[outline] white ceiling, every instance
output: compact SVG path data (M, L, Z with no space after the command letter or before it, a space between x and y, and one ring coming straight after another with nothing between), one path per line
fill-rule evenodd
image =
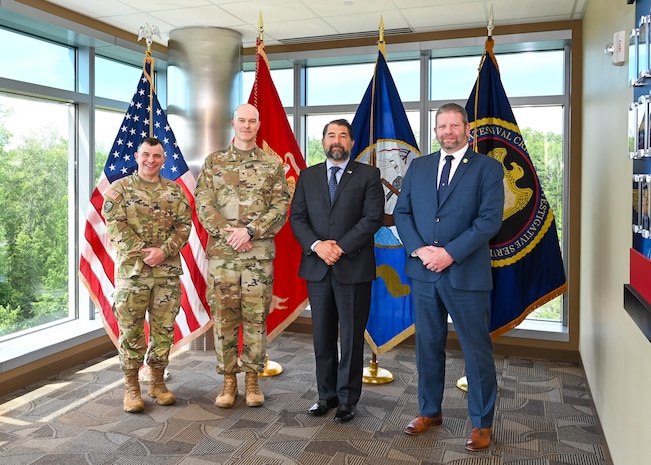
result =
M482 27L487 27L492 6L494 22L494 35L499 35L499 25L582 19L588 0L98 0L47 0L52 3L132 33L137 36L140 27L146 24L159 27L161 38L153 37L154 42L167 45L170 31L185 27L207 26L229 28L242 33L244 47L254 46L258 30L259 19L262 14L265 45L314 41L314 37L329 36L333 38L377 34L381 18L383 20L387 41L392 32L425 32Z

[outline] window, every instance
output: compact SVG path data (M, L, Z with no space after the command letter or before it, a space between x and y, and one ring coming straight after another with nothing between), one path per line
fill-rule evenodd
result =
M121 101L131 97L135 91L139 79L142 73L142 67L132 66L99 56L95 58L95 91L97 96Z
M307 67L306 87L307 105L311 106L320 105L351 104L359 104L367 88L374 69L374 62L364 64Z
M69 303L71 284L69 280L70 271L69 238L69 200L72 190L69 176L68 105L44 100L29 99L0 94L0 337L73 316Z
M31 37L0 28L0 44L5 45L0 48L0 61L2 65L0 69L0 76L11 79L68 90L75 90L75 52L73 48Z
M565 177L564 140L563 126L564 118L564 108L560 105L555 106L545 106L523 107L513 109L515 117L526 144L527 151L535 168L544 193L553 211L560 244L562 250L564 227L564 181ZM540 307L530 314L528 318L549 321L564 321L563 302L564 296L560 296Z
M124 118L124 112L101 110L96 110L95 115L95 157L94 174L95 172L94 184L96 185L105 166L108 156L116 137L120 131L120 126ZM131 84L135 84L136 80ZM134 95L132 90L131 95Z
M75 40L69 31L48 24L48 40L0 28L0 43L12 45L0 48L0 79L5 93L0 93L0 340L38 326L78 318L93 307L77 277L79 244L74 241L82 236L89 200L142 69L141 58L120 47L94 39L77 48L60 43ZM567 137L563 133L568 117L567 101L569 92L564 66L570 51L566 37L537 45L527 39L528 50L498 54L504 84L544 188L556 215L559 233L564 233L564 181L562 175L567 155ZM283 53L276 63L271 55L272 78L309 166L324 159L321 138L324 124L341 116L351 121L373 74L377 48L319 50L306 57L305 52ZM387 61L423 155L432 146L431 111L442 101L467 99L475 79L479 58L475 40L445 41L446 50L420 42L401 45L395 55L387 54ZM248 100L255 74L249 61L236 92L241 102ZM91 68L94 63L95 95L85 93ZM166 88L157 89L162 104ZM159 68L162 75L175 69ZM428 60L422 57L428 54L439 56ZM96 57L94 46L104 55ZM40 31L37 24L28 30ZM81 62L90 69L80 70ZM96 145L87 148L92 138ZM456 56L440 58L447 53Z
M271 76L281 101L284 107L290 107L294 105L294 89L293 68L287 69L275 69L271 70ZM251 71L244 71L242 74L242 89L243 89L241 101L243 103L248 101L253 85L255 77L255 70Z

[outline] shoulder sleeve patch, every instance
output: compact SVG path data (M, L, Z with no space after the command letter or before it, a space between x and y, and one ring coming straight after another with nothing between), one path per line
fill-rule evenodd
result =
M122 199L122 194L112 189L110 189L106 192L106 196L116 202L120 202Z

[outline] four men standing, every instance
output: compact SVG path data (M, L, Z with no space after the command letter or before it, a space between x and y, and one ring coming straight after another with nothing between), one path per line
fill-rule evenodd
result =
M394 213L396 226L410 256L405 271L413 280L416 323L416 354L419 373L419 415L404 430L417 435L442 422L441 406L445 379L445 348L448 314L452 317L464 352L469 386L469 412L474 427L465 447L477 451L490 446L497 385L488 322L491 275L488 242L500 229L504 200L502 164L468 149L469 126L464 108L449 103L437 110L435 132L443 150L414 161L408 171ZM335 422L352 420L361 394L364 335L371 302L371 285L375 277L374 235L383 223L384 194L378 169L349 159L354 140L349 122L340 118L325 125L322 142L327 161L302 170L292 202L290 221L294 234L304 251L298 275L307 280L311 308L319 401L309 409L309 414L320 417L336 406ZM236 373L245 372L246 405L261 406L265 399L258 386L258 374L264 370L266 354L266 321L272 297L274 238L286 221L290 196L281 159L258 148L255 141L260 124L258 109L247 103L236 108L232 124L236 134L230 148L207 155L195 189L197 216L208 233L209 278L207 296L213 319L218 373L225 375L223 388L214 403L221 408L232 408L238 395ZM191 215L187 198L179 186L158 176L165 158L160 140L148 138L137 152L138 172L115 182L107 193L103 208L109 234L118 252L116 274L115 310L120 328L120 361L125 374L124 410L132 412L143 411L137 376L146 348L143 326L145 313L149 308L151 332L148 360L152 373L149 394L164 406L175 401L162 379L173 337L173 323L179 308L180 250L190 233Z

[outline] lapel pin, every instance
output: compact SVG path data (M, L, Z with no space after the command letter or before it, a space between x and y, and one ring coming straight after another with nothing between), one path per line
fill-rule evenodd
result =
M352 170L347 170L347 174L350 174L348 175L352 174Z
M468 163L468 159L467 158L463 158L463 163Z

